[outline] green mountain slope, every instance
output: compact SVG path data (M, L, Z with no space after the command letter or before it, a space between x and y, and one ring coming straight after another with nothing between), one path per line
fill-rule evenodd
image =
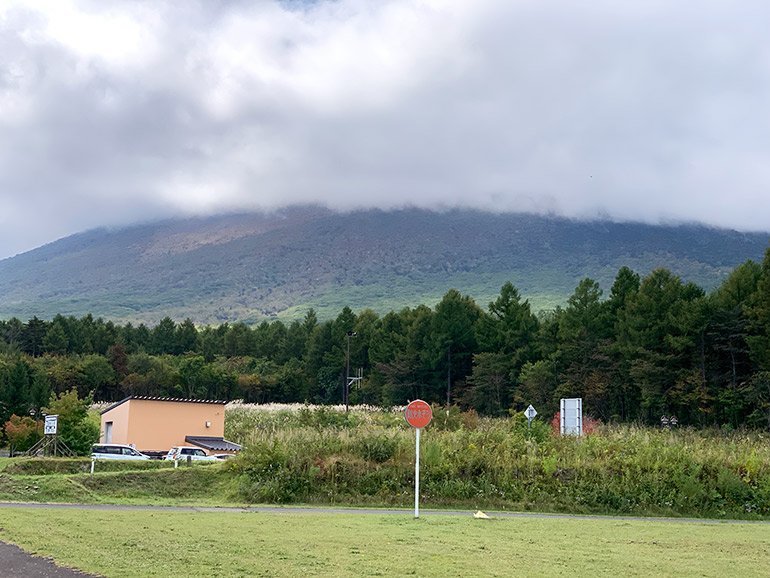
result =
M521 214L492 214L470 211L432 212L412 209L388 212L372 210L342 215L314 207L301 207L270 214L244 214L159 222L112 230L94 230L72 236L0 262L0 318L92 313L121 321L155 322L166 315L208 323L241 320L251 322L266 317L300 315L312 305L321 316L336 315L344 305L383 311L421 303L433 304L452 286L475 297L482 306L495 296L504 282L510 279L537 308L550 307L565 300L582 277L591 276L608 288L618 269L625 264L643 274L662 266L706 288L715 287L734 266L748 259L761 259L770 239L769 234L747 234L698 226L658 226L577 221Z

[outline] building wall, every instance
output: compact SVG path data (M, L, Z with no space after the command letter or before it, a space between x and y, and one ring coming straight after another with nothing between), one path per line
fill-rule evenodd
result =
M174 446L189 445L185 440L185 436L192 435L218 437L224 437L224 404L180 402L132 399L125 402L114 409L102 415L102 432L106 421L113 420L113 443L123 443L134 444L139 451L165 451ZM125 437L118 441L118 423L125 428ZM124 413L119 413L123 407L127 408ZM210 422L210 427L206 427L206 422Z
M118 406L108 413L101 416L100 441L102 443L129 444L128 438L129 414L129 403L127 402ZM106 428L106 422L113 422L112 431L112 437L109 441L105 439Z

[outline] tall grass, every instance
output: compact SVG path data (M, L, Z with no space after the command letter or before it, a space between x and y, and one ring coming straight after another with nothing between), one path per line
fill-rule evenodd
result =
M754 517L770 515L770 436L761 433L681 430L665 431L633 426L606 426L583 438L553 436L546 423L536 421L530 431L521 417L494 419L440 410L422 437L421 497L424 505L547 510L582 513L612 513L722 517ZM328 409L308 408L263 412L242 408L235 414L228 412L229 435L242 435L247 445L241 457L229 466L239 476L242 498L254 502L286 502L349 503L409 506L413 496L414 434L399 414L391 412L334 412Z
M338 429L350 428L373 423L388 425L394 425L402 421L401 407L388 410L362 405L350 407L349 411L345 411L345 407L341 405L333 406L302 404L245 404L234 402L226 405L225 438L240 443L246 443L254 432L275 432L304 427Z

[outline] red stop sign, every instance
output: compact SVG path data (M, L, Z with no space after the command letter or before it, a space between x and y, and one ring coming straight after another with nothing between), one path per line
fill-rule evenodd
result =
M417 399L409 403L405 411L405 420L413 427L419 429L426 427L432 419L432 410L429 404L422 400Z

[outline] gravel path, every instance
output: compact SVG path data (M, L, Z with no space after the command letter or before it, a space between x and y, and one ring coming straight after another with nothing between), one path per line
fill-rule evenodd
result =
M82 578L86 576L95 576L75 570L64 568L56 565L49 559L36 556L27 553L15 545L0 542L0 574L4 578Z
M64 504L42 503L0 502L0 508L68 509L122 511L213 512L238 513L327 514L390 515L413 516L413 509L393 509L334 507L284 506L257 506L235 507L133 505L107 504ZM619 516L556 514L529 512L485 511L492 518L541 518L636 521L682 523L721 524L729 523L746 524L770 524L770 521L750 521L744 520L688 518ZM450 510L420 509L420 516L471 516L474 512L466 510Z

